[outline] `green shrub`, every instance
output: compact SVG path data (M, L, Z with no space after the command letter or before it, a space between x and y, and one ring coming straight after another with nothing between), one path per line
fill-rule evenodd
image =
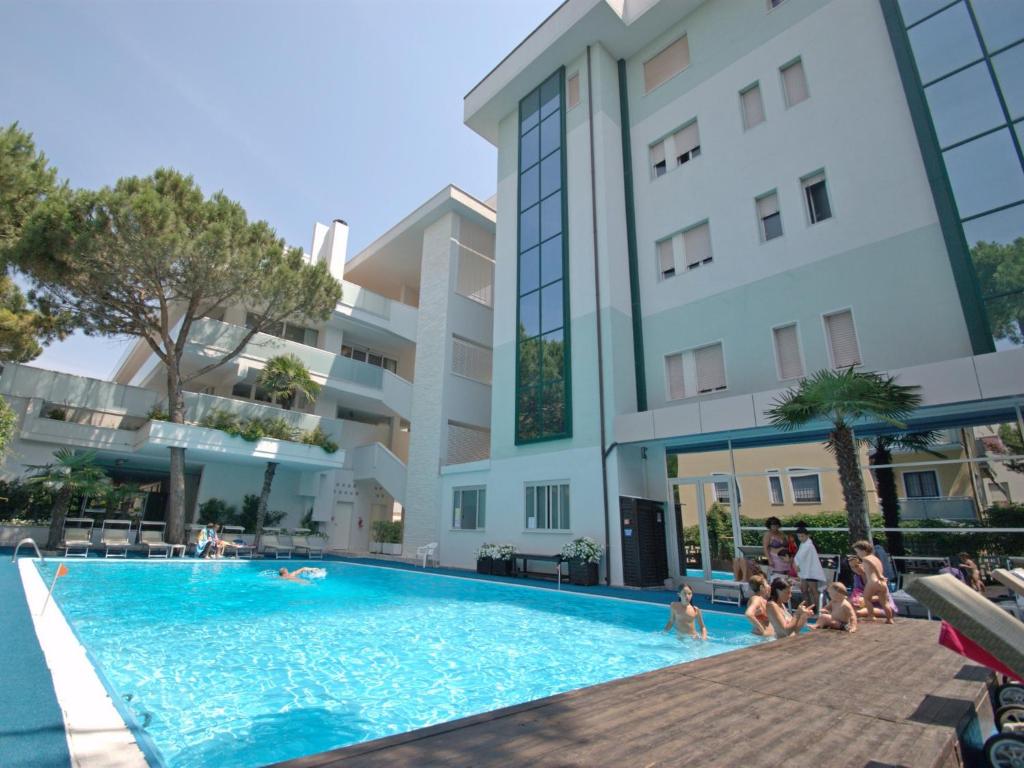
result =
M199 514L198 521L201 523L211 522L223 525L235 525L239 524L237 511L235 507L218 498L211 498L199 505Z
M147 418L150 420L169 421L169 414L162 404L157 403L151 407L147 414Z
M382 520L376 520L371 523L370 533L372 541L380 543L383 543L387 541L387 533L389 522Z
M383 543L394 544L398 544L402 543L403 525L401 521L381 521L383 524L382 529L384 538L382 539Z
M21 480L0 481L0 521L6 522L13 521L23 521L33 523L44 523L50 520L53 499L52 494L41 485L25 483L22 479Z
M259 496L255 494L246 494L243 500L242 509L234 524L244 526L245 532L255 533L256 526L257 510L259 502ZM286 512L267 509L264 520L264 528L277 526L286 516Z
M241 427L238 417L230 411L223 409L215 409L210 411L200 420L199 425L205 428L215 429L223 431L230 435L237 436L241 434Z
M332 454L336 452L339 448L338 444L331 439L319 425L315 429L306 432L301 435L300 440L303 444L320 446L327 453Z

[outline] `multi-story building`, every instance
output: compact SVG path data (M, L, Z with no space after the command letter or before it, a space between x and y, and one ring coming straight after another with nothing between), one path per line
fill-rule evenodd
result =
M567 0L465 96L465 123L498 149L494 362L490 460L445 470L440 522L442 562L467 565L479 543L503 541L530 551L553 552L572 537L590 535L610 547L604 568L611 583L623 582L623 542L637 534L631 497L667 504L683 485L692 488L698 518L712 501L703 491L708 479L737 481L747 452L773 445L822 442L826 424L781 435L763 414L780 393L810 372L826 368L884 371L920 388L924 405L909 422L912 428L944 429L1021 420L1024 351L1007 348L1022 330L1004 305L1020 306L1024 284L992 280L992 257L972 262L979 241L1007 244L1024 235L1024 156L1021 151L1024 15L1017 3L819 0ZM786 484L807 493L807 467L758 467L760 484L777 468ZM665 481L666 452L678 455L678 477ZM661 515L670 542L681 525L672 513ZM466 498L487 512L466 525ZM858 423L857 434L868 437L891 427ZM669 572L681 573L675 546L667 546Z
M309 512L328 535L331 549L367 551L371 521L401 519L404 507L420 510L438 491L440 465L486 458L489 447L490 355L494 214L487 205L453 187L447 187L346 263L348 226L340 220L315 227L309 261L326 263L342 285L342 299L326 322L306 326L286 321L271 332L256 334L237 357L186 385L186 425L154 419L167 400L162 364L142 339L129 347L110 381L82 378L21 365L4 366L0 387L20 416L17 437L3 469L6 477L21 476L27 465L46 464L58 446L96 451L97 461L117 481L136 481L146 490L146 519L162 519L167 492L168 446L186 447L186 517L193 521L201 505L214 497L238 508L247 494L259 494L267 461L278 463L268 506L287 514L281 525L294 528ZM245 333L250 308L238 306L194 323L188 335L183 367L185 375L233 349ZM256 380L268 359L284 353L299 357L322 390L314 403L299 399L290 411L277 407ZM248 418L283 418L299 433L320 429L340 447L334 453L295 441L233 437L209 426L222 414Z

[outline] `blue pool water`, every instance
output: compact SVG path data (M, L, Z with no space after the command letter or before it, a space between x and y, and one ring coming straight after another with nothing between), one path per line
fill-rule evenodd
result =
M402 732L758 643L742 616L705 612L711 639L703 643L660 634L669 612L662 606L345 563L326 563L327 576L306 586L276 579L266 563L71 563L54 596L113 692L127 707L167 766L255 766ZM47 582L57 564L49 562L38 566Z

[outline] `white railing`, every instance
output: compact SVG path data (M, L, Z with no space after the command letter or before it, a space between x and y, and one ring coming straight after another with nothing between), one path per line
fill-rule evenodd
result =
M357 284L342 280L341 304L368 312L386 319L391 317L391 299L371 291Z

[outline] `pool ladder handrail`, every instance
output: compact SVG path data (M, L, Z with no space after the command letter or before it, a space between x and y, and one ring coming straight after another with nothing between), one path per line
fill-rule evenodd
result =
M32 548L35 550L36 556L41 562L45 562L45 559L41 553L34 539L29 537L21 539L17 544L11 559L12 563L16 561L21 546L25 544L31 544Z

